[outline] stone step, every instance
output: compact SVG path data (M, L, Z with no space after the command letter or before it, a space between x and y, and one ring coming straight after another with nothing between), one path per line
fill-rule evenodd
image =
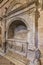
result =
M9 53L3 54L2 50L1 52L0 50L0 55L4 57L5 59L10 61L11 62L15 65L26 65L29 61L30 60L26 59L27 58L23 56L18 54L19 53L14 53L11 51L7 52ZM5 63L5 60L4 61Z
M0 65L16 65L14 64L4 57L0 55Z
M5 55L5 57L17 65L25 65L30 62L29 61L26 57L25 57L21 55L20 55L17 53L10 51Z
M5 56L7 59L16 65L26 65L23 63L18 61L18 60L11 58L13 57Z

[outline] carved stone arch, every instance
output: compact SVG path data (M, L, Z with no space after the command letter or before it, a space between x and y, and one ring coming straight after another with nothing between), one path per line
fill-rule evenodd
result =
M24 23L27 27L27 31L29 29L29 25L26 20L23 19L23 18L17 17L15 17L10 20L11 21L7 20L9 21L7 25L6 24L7 32L11 23L17 20L19 20L23 22L24 22Z
M7 38L8 36L8 30L10 25L17 20L23 22L27 28L27 32L29 27L29 26L27 22L22 18L17 17L15 18L14 18L10 21L9 22L7 25Z

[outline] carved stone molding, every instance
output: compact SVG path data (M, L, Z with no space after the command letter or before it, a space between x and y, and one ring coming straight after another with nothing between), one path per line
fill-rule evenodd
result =
M1 8L10 0L0 0L0 8Z

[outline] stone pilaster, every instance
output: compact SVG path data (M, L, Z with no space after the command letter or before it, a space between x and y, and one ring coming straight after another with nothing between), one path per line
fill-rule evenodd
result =
M4 44L4 53L6 53L6 48L7 44L6 37L6 21L7 23L6 19L7 7L5 7L5 16L4 27L5 31L4 32L4 38L5 40L3 44Z
M40 16L40 14L38 10L38 0L37 0L35 4L36 6L35 17L35 48L36 46L35 53L35 57L34 62L35 64L33 65L41 65L40 56L40 50L38 48L38 20Z

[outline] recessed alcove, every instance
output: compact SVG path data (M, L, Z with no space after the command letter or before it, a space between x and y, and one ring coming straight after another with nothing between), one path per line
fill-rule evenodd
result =
M20 20L16 20L12 22L9 27L8 32L8 41L10 48L16 49L18 51L24 51L25 53L26 49L27 44L26 46L27 40L27 27L25 23Z

